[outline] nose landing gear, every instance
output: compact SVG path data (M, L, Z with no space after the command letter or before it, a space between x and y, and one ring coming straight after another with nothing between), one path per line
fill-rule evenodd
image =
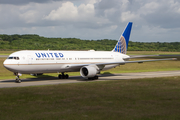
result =
M21 83L21 79L19 78L19 74L18 73L14 73L15 76L16 74L16 78L15 82L17 83Z

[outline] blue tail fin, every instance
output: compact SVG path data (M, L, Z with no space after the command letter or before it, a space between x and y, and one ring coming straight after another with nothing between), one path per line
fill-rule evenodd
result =
M113 52L117 52L121 53L126 54L128 46L128 44L130 36L132 25L134 23L130 22L129 22L123 33L117 43L114 49L113 48Z

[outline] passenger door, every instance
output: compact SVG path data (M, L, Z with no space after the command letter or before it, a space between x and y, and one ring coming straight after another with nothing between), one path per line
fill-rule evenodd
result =
M32 55L28 55L27 57L28 61L28 64L32 64L32 59L34 59L30 56Z

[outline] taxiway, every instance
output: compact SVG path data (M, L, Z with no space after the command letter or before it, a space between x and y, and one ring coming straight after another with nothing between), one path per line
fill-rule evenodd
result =
M9 56L7 55L0 55L0 58L7 58Z
M13 82L16 80L0 80L0 88L17 87L34 86L45 85L62 84L72 83L87 82L97 81L114 80L120 80L135 79L148 78L163 77L180 76L180 71L162 71L160 72L149 72L135 73L131 73L113 74L109 74L99 75L99 79L97 80L93 80L89 81L85 80L80 76L77 76L71 77L68 79L63 79L61 80L56 77L44 78L36 78L26 79L22 79L22 83L17 83Z

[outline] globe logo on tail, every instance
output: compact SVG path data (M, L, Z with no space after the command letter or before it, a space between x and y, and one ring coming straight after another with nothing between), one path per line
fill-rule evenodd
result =
M122 36L121 35L120 39L116 45L113 51L116 52L117 52L121 53L126 54L127 49L126 46L126 41L124 37Z
M130 22L129 22L127 26L123 32L123 33L118 41L116 45L112 51L114 52L123 53L121 54L126 54L128 46L128 44L130 36L132 25L134 23Z

